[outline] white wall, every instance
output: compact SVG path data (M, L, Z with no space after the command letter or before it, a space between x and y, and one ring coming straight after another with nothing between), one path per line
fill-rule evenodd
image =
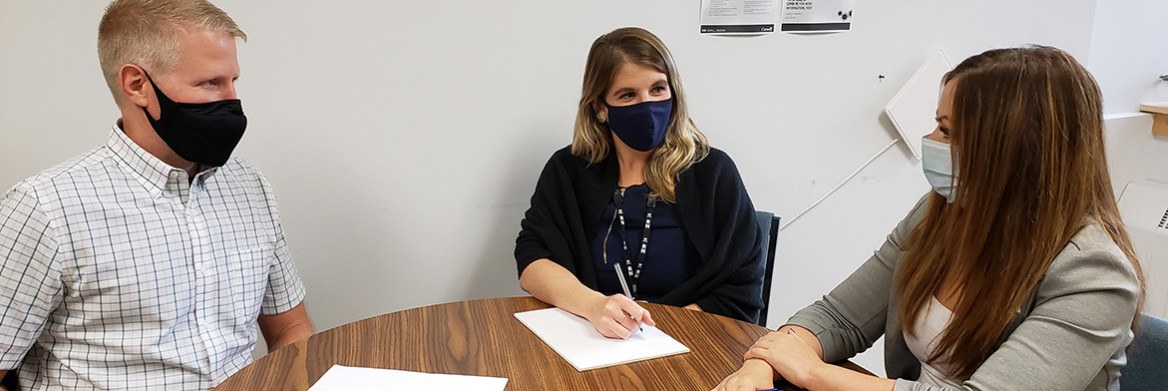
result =
M1088 66L1103 89L1105 111L1109 114L1107 121L1108 158L1112 171L1112 181L1117 193L1122 192L1127 184L1134 181L1151 180L1168 183L1168 136L1154 135L1150 131L1152 120L1150 115L1135 113L1140 103L1168 101L1168 82L1162 81L1157 77L1168 73L1168 53L1164 49L1168 34L1168 27L1162 16L1168 12L1168 2L1160 1L1098 0ZM1148 284L1147 312L1162 317L1168 317L1168 309L1162 306L1168 299L1162 296L1168 289L1168 257L1151 250L1160 247L1153 242L1162 238L1133 231L1133 241L1143 264Z
M1108 117L1106 130L1109 164L1113 173L1112 182L1117 194L1121 194L1128 183L1147 180L1168 183L1168 137L1151 134L1152 115L1143 113L1113 114ZM1135 250L1140 258L1147 281L1146 296L1143 311L1162 318L1168 318L1168 297L1165 296L1168 291L1168 256L1164 235L1152 233L1145 228L1128 226Z
M1136 112L1140 103L1168 101L1168 82L1162 81L1158 76L1168 74L1168 27L1163 15L1168 15L1168 2L1151 0L1136 1L1126 0L1099 0L1097 4L1094 30L1092 36L1088 67L1103 88L1105 112L1120 113Z
M815 200L895 137L880 110L919 65L940 48L955 62L989 48L1039 42L1064 48L1081 59L1094 58L1096 0L953 2L918 0L859 2L852 33L807 36L707 37L697 35L698 2L673 0L558 2L523 0L507 2L457 1L337 1L333 2L220 0L216 3L232 14L251 38L239 51L243 75L239 88L251 126L237 154L262 167L276 188L288 237L309 292L308 309L321 329L386 312L447 301L519 294L512 256L513 241L540 168L553 151L569 142L585 55L593 38L619 26L639 25L659 34L676 57L695 120L714 143L735 158L756 206L789 218ZM103 142L117 114L99 73L94 46L103 1L35 2L0 0L0 188ZM927 187L910 152L901 144L886 153L846 187L780 234L771 327L831 288L866 258ZM857 360L871 370L882 372L879 348Z

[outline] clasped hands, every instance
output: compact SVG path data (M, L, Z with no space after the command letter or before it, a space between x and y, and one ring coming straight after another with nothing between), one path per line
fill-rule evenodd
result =
M745 362L741 368L724 379L713 391L753 391L773 388L776 374L796 386L806 389L813 372L818 368L826 365L813 348L789 327L767 334L754 343L744 356Z

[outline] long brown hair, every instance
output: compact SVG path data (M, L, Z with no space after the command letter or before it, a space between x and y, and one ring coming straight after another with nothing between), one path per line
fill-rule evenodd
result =
M626 63L632 63L650 66L666 75L673 99L671 119L663 143L653 150L645 169L646 185L666 201L676 203L675 187L679 174L706 157L710 149L707 139L689 117L685 96L678 73L670 52L658 38L648 31L638 28L621 28L601 36L594 41L587 58L581 98L579 104L571 150L572 154L594 163L604 160L612 150L611 132L607 124L599 120L594 105L602 100L620 66Z
M987 51L964 61L944 77L944 84L952 84L953 104L949 127L956 175L956 196L951 204L934 191L925 216L906 239L906 255L895 282L902 305L898 317L905 331L915 336L914 321L945 280L954 282L961 292L953 316L928 361L943 360L951 366L949 376L966 380L996 350L1009 323L1033 293L1054 258L1089 220L1099 223L1132 263L1143 284L1139 264L1117 209L1104 152L1102 108L1099 88L1090 73L1068 54L1056 48L1037 46Z

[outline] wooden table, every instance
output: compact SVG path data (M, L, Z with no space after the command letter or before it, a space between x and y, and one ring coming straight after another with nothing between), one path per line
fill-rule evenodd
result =
M660 329L691 349L690 353L581 372L577 371L513 316L515 312L549 308L547 304L530 297L514 297L448 303L411 309L373 317L328 330L269 354L228 378L215 390L306 390L333 365L372 367L449 374L477 375L509 378L506 391L546 390L709 390L741 365L743 354L756 339L768 332L766 328L720 316L652 303L642 303L652 314Z

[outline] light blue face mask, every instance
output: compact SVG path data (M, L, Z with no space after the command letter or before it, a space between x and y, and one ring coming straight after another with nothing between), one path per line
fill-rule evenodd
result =
M953 202L954 192L957 182L957 172L952 166L952 162L950 145L926 138L922 138L922 168L926 178L934 190L949 202Z

